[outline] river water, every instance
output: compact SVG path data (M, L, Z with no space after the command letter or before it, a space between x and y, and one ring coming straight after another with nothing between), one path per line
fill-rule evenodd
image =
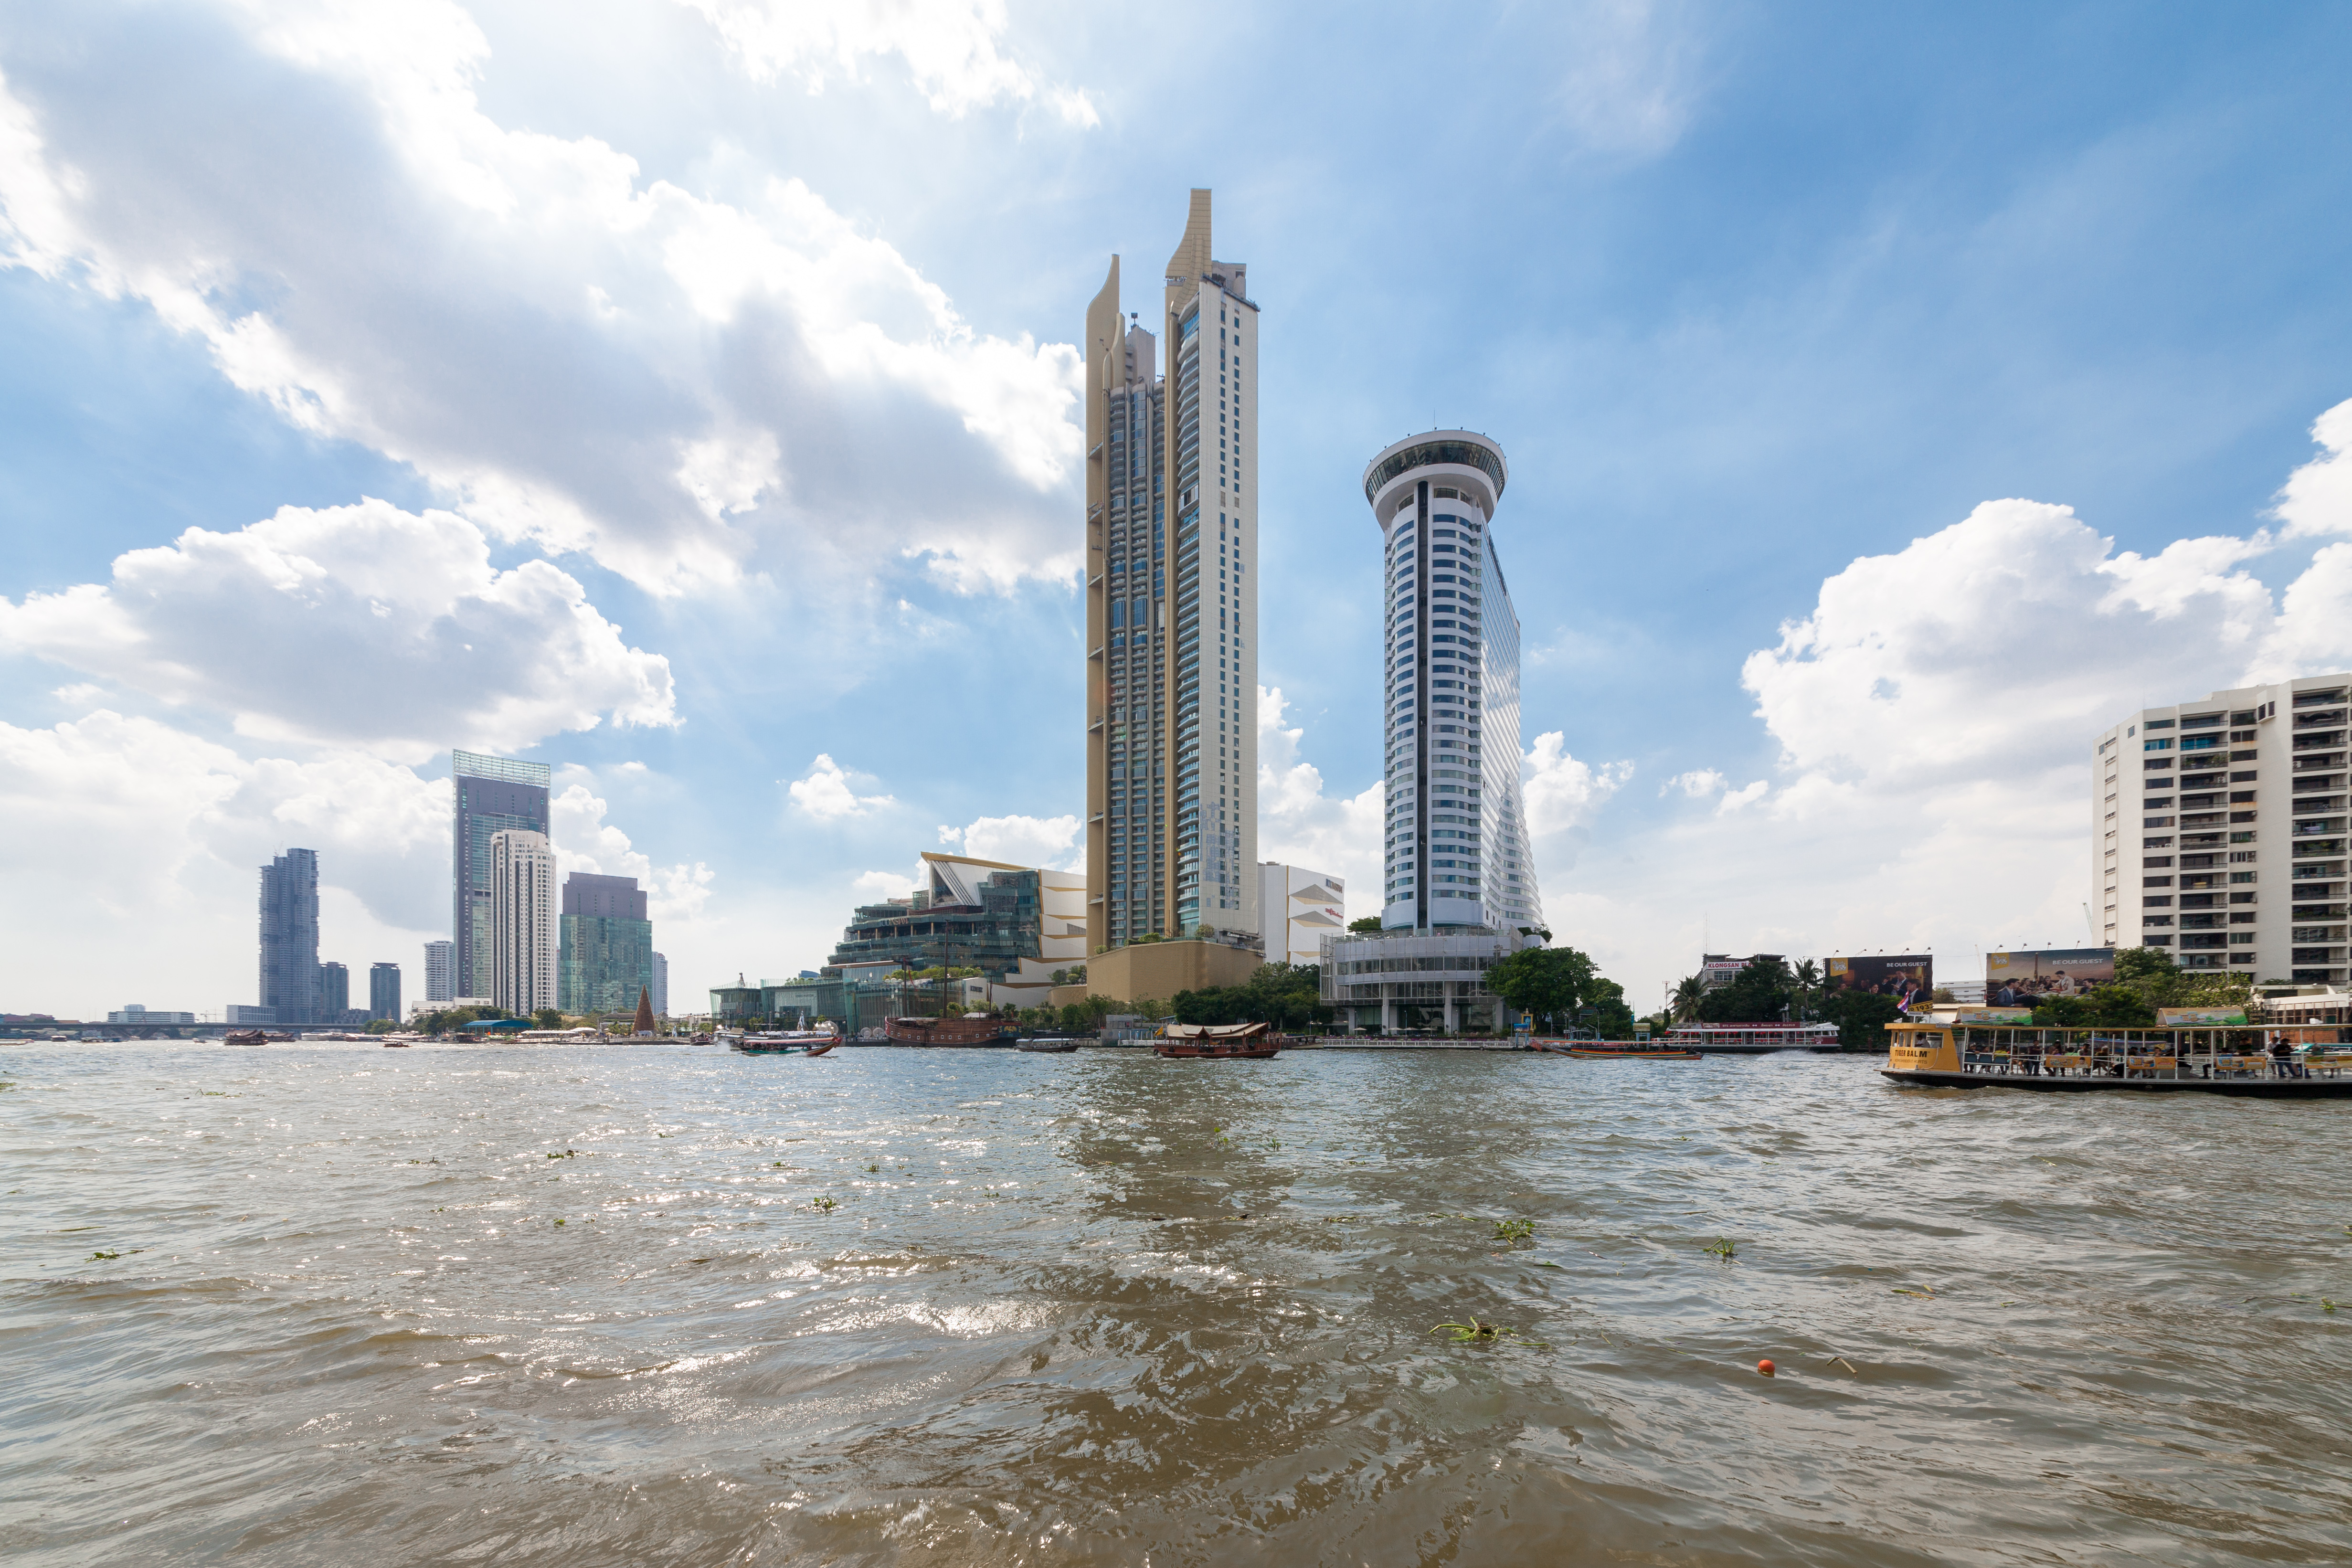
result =
M2344 1563L2352 1560L2352 1207L2342 1176L2352 1105L1895 1089L1864 1058L1796 1056L1676 1065L1479 1053L1297 1052L1265 1063L1161 1062L1144 1054L844 1049L818 1061L684 1048L149 1045L0 1047L7 1217L0 1275L0 1554L17 1566L94 1563L1108 1564ZM1435 1325L1475 1320L1513 1337L1463 1343Z

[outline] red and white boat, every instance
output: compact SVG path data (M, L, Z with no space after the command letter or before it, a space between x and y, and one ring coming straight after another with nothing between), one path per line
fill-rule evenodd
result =
M1834 1051L1841 1048L1837 1025L1827 1023L1690 1023L1674 1026L1656 1044L1675 1049L1697 1051L1708 1055L1749 1055L1787 1050Z

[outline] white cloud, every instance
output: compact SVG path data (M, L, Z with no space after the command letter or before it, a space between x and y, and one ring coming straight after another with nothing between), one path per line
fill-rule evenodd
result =
M1706 817L1671 819L1625 844L1597 843L1573 895L1546 900L1560 940L1589 947L1647 1004L1655 984L1690 972L1703 940L1717 950L1823 954L1858 949L1934 950L1947 973L1971 973L1983 949L2015 942L2092 940L2090 752L2097 732L2123 711L2253 681L2326 672L2352 663L2352 544L2327 545L2284 593L2282 607L2242 564L2272 544L2267 536L2184 539L2150 556L2118 552L2063 506L2013 500L1983 502L1965 520L1888 554L1861 558L1824 582L1811 613L1783 626L1778 646L1749 656L1741 677L1780 756L1775 775L1733 790L1720 769L1698 768L1669 779L1665 793L1720 800Z
M230 749L152 721L101 710L46 729L0 725L0 812L11 827L0 839L0 877L23 917L10 925L11 976L22 1006L84 1017L130 1000L205 1012L255 998L254 868L289 847L316 849L322 868L322 955L354 965L397 961L421 983L421 951L383 951L383 944L446 931L449 785L349 751L308 760L242 758ZM147 994L119 994L127 984Z
M942 829L942 842L959 843L961 853L973 858L1020 866L1084 870L1084 847L1077 844L1080 822L1075 814L1045 818L1017 815L978 818L949 838L949 830Z
M2330 407L2315 422L2310 434L2325 453L2293 472L2279 495L2275 513L2283 521L2284 537L2293 538L2352 533L2352 399Z
M1295 865L1345 880L1350 919L1380 913L1383 870L1382 858L1384 784L1379 778L1353 796L1326 796L1320 771L1300 758L1305 725L1285 728L1288 704L1280 688L1258 687L1258 852L1261 859Z
M909 896L921 883L915 878L903 874L879 870L870 870L856 876L851 884L857 903L877 902Z
M561 876L576 871L595 875L633 877L648 896L648 914L656 925L656 942L667 940L663 928L672 922L692 922L704 915L715 873L702 861L659 866L634 847L628 835L606 819L608 803L583 784L574 783L551 798L550 824Z
M1072 125L1095 126L1099 117L1084 91L1042 82L1031 69L1000 51L1008 19L999 0L678 0L706 16L753 79L769 82L782 75L795 76L810 92L819 92L835 78L856 80L866 58L898 55L933 110L955 117L1000 102L1042 100Z
M173 544L118 556L110 581L0 603L0 648L34 654L172 703L200 706L232 716L238 732L265 741L355 745L388 756L417 762L452 744L511 752L560 731L588 731L609 717L621 725L667 725L676 721L667 659L628 646L571 576L543 561L497 571L478 529L443 510L416 515L372 499L352 506L315 510L293 507L230 534L189 528Z
M834 821L864 816L874 810L898 804L889 795L858 795L853 786L852 776L828 754L820 753L815 759L807 776L790 784L788 793L794 803L819 821Z
M658 595L736 578L774 552L802 578L870 579L912 556L965 593L1072 577L1078 563L1064 525L1078 459L1076 351L976 331L896 248L845 218L799 179L751 173L731 202L642 177L635 157L599 140L508 129L482 111L476 87L491 62L482 31L456 5L373 6L322 3L232 8L243 29L74 31L70 15L27 21L0 89L0 261L152 306L170 327L205 342L223 375L306 432L352 440L414 467L446 500L501 539L585 553ZM937 91L963 91L942 54Z

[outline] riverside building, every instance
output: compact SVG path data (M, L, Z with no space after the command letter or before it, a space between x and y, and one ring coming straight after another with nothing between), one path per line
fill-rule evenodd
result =
M1210 191L1193 189L1185 233L1165 272L1158 334L1121 312L1118 258L1087 311L1085 338L1087 804L1087 947L1091 952L1152 936L1257 932L1255 742L1257 306L1246 295L1245 265L1212 258Z
M549 832L550 766L454 750L453 754L453 996L495 995L494 962L489 936L492 918L492 837L500 831L518 830L546 836ZM551 994L541 1005L553 1005Z
M446 940L429 942L425 944L426 984L425 1001L448 1003L457 994L454 985L454 942Z
M289 1026L317 1023L320 1008L318 860L314 850L292 847L260 869L259 925L259 1009L268 1015L265 1021Z
M637 887L636 879L575 872L566 877L560 895L558 1006L571 1015L634 1012L641 994L651 996L655 975L647 894Z
M2129 713L2094 741L2092 900L2106 944L2169 950L2182 969L2237 971L2260 981L2341 985L2347 978L2347 768L2352 675L2340 673L2214 692L2201 700Z
M555 862L551 842L545 834L520 829L504 829L490 835L489 922L487 935L491 966L489 996L496 1006L520 1016L558 1006Z
M1383 540L1385 832L1381 936L1331 938L1325 946L1323 994L1357 1021L1375 1003L1384 1030L1407 1023L1405 1009L1447 1029L1503 1024L1501 1005L1484 987L1483 973L1498 958L1538 939L1543 924L1519 779L1519 629L1490 528L1508 474L1498 443L1466 430L1434 430L1387 447L1367 466L1362 487Z

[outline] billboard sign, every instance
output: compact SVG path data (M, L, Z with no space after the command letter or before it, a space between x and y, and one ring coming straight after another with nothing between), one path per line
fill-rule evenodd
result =
M2158 1026L2164 1027L2183 1027L2243 1026L2249 1021L2243 1007L2169 1007L2158 1009Z
M1895 998L1906 1007L1926 1003L1934 989L1932 958L1927 954L1832 957L1826 960L1825 988L1833 991L1843 989L1868 992Z
M1987 952L1985 1003L2003 1006L2032 1005L2036 998L2051 995L2080 995L2097 985L2112 983L2115 973L2115 949L2109 947Z
M2018 1007L1971 1007L1959 1009L1952 1015L1951 1022L1961 1025L2021 1026L2031 1024L2032 1009Z

